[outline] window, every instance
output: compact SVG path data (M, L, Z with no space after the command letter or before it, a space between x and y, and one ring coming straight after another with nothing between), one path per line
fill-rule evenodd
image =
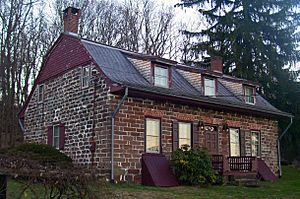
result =
M230 156L240 156L240 140L239 129L236 129L230 128Z
M248 104L255 104L255 91L254 87L246 86L244 86L244 90L245 102Z
M215 79L208 78L204 78L204 95L207 96L215 96Z
M160 151L160 120L158 119L147 118L146 121L146 152L149 153L159 153Z
M43 102L44 98L44 84L40 85L39 84L38 91L38 102Z
M87 66L86 67L82 67L82 88L88 87L89 85L90 78L91 74L91 67Z
M47 140L47 144L52 146L60 150L64 150L65 144L65 125L61 123L60 124L56 124L51 126L48 126Z
M161 67L157 66L155 66L154 71L154 85L157 86L168 88L169 86L168 82L169 78L168 72L168 68Z
M52 146L53 146L57 149L59 149L59 145L60 135L59 137L60 133L60 130L58 124L57 126L53 126L53 139Z
M191 123L180 122L178 123L179 125L179 148L180 148L184 145L188 145L190 149L191 145Z
M254 131L252 131L251 134L251 156L260 156L261 151L260 146L260 132Z

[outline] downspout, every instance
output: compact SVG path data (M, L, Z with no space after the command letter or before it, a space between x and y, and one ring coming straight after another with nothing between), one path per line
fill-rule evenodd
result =
M114 182L114 137L115 125L114 127L115 123L115 117L116 115L119 111L124 102L128 95L128 87L125 88L125 93L123 97L112 114L112 124L111 129L112 127L111 132L111 182Z
M18 122L22 132L23 134L25 131L24 125L22 124L21 119L18 119Z
M283 132L279 137L277 141L278 153L278 159L279 173L279 177L283 176L282 175L282 170L281 161L281 157L280 142L281 140L288 130L292 124L293 122L293 117L290 117L290 122L289 124Z
M94 166L95 162L95 156L94 158L95 154L96 147L95 134L95 119L96 103L96 90L97 82L98 81L94 80L94 84L93 99L93 114L92 123L93 121L92 128L92 134L90 142L91 160L92 167Z

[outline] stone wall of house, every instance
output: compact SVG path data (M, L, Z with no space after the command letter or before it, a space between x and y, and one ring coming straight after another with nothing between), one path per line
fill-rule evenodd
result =
M30 142L47 143L47 128L55 124L60 123L65 124L65 146L63 152L70 156L76 164L90 165L94 162L96 166L101 169L107 171L109 168L110 155L109 150L111 141L110 134L111 125L109 99L109 89L106 85L103 79L100 78L96 85L91 81L88 87L82 89L81 82L82 67L77 67L55 78L42 82L45 86L44 95L44 102L38 103L38 87L36 87L25 114L25 130L24 137L25 141ZM96 150L92 154L90 147L93 140L96 142ZM98 71L92 65L92 76L99 77Z
M129 178L137 182L141 182L141 156L145 151L145 118L150 117L156 117L161 118L162 136L161 134L162 146L162 152L169 157L172 151L172 123L174 120L197 121L201 120L207 125L218 125L218 139L219 145L218 150L219 154L229 156L229 133L222 130L223 124L227 123L229 127L233 127L238 128L245 133L245 149L246 155L251 155L251 139L250 134L251 130L256 130L261 132L261 156L274 173L277 173L277 148L276 144L277 132L277 121L271 119L235 113L229 113L204 109L199 107L195 107L151 100L147 99L128 97L121 109L116 118L115 156L116 165L123 168L129 168ZM204 133L199 129L199 142L203 147L204 139ZM120 99L119 95L112 98L112 104L114 107Z

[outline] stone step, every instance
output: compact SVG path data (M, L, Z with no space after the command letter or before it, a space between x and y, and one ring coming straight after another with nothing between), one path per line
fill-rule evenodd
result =
M259 187L260 185L260 181L257 179L249 178L251 179L247 178L238 178L240 179L235 179L235 181L236 181L238 185L242 186L251 187Z

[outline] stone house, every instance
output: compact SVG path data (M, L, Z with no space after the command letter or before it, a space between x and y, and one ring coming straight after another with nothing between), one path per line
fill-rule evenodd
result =
M211 60L211 70L187 66L164 58L136 53L116 48L81 38L77 34L80 10L73 8L67 8L64 12L65 32L61 34L49 51L32 89L31 93L19 115L20 120L24 130L24 139L28 142L46 143L52 145L71 157L75 163L96 167L101 170L102 174L115 178L116 169L128 169L128 179L137 182L141 182L142 172L142 154L163 155L168 159L173 151L185 143L192 147L198 146L206 147L212 155L220 155L225 158L230 157L260 157L275 175L278 171L278 152L277 148L278 128L278 120L292 117L287 113L283 112L274 107L256 92L259 84L223 74L222 69L223 64L221 58L216 57Z

